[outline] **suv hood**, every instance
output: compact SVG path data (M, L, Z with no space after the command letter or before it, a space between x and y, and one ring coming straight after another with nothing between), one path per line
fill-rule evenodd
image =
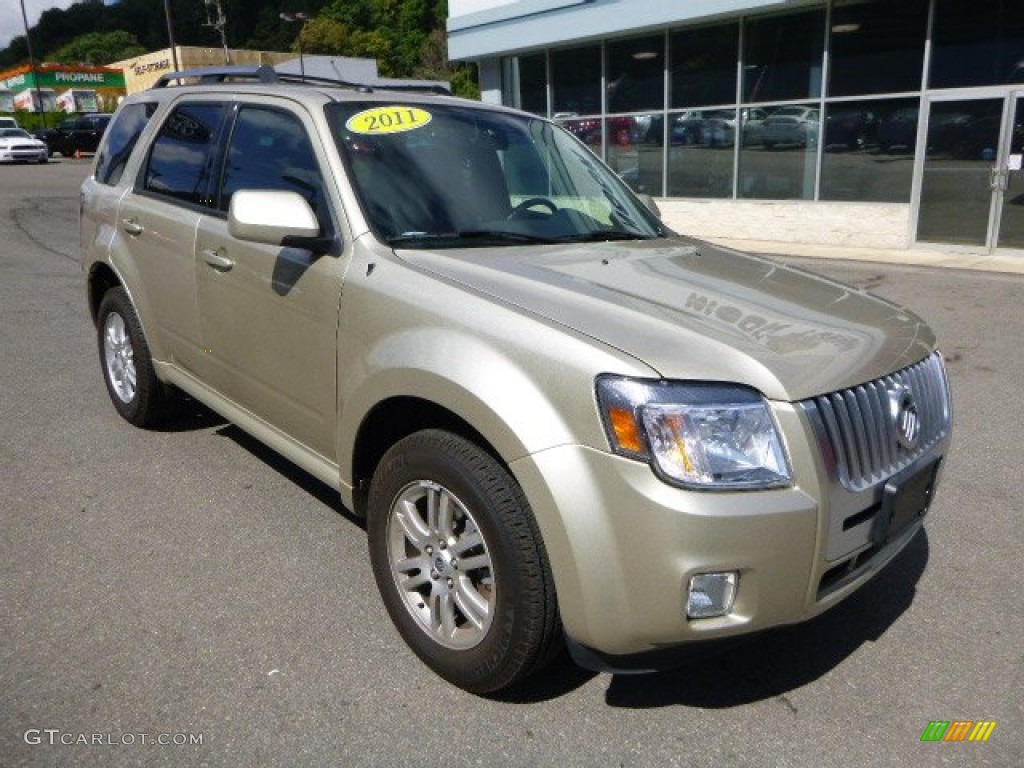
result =
M395 253L406 262L587 335L639 359L665 379L695 379L744 383L775 400L798 400L869 381L921 360L933 349L934 336L921 319L909 311L857 289L758 257L696 241L677 238L668 240L432 251L400 250Z

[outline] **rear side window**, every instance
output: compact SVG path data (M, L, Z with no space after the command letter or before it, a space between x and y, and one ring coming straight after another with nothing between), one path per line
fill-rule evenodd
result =
M157 107L156 103L136 103L124 107L111 125L109 135L98 156L95 177L100 183L113 186L119 182L125 167L140 135Z
M217 103L182 104L174 109L162 126L154 142L144 175L143 187L145 191L200 206L210 206L210 176L217 143L217 138L225 108Z

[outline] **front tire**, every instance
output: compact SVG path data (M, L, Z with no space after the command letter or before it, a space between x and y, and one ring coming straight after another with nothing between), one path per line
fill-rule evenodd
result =
M125 290L118 286L106 292L100 304L97 319L99 355L108 393L115 408L122 417L136 426L146 427L156 425L165 414L168 396L165 388L156 376L149 348L136 313Z
M395 444L381 460L371 484L368 508L368 527L371 564L382 598L395 626L411 649L441 677L468 691L479 694L492 693L512 685L542 668L562 645L553 580L539 530L525 496L506 468L471 442L448 432L429 430L413 434Z

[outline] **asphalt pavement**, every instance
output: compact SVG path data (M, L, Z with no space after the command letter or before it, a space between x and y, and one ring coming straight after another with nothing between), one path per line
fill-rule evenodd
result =
M1021 469L1024 275L904 264L784 258L908 305L933 324L948 362L955 404L955 442L925 532L867 587L825 615L658 675L618 676L585 672L563 660L540 680L499 700L472 697L435 677L401 642L376 595L362 526L344 511L334 492L196 404L160 432L136 430L117 416L105 393L77 255L77 190L90 161L60 160L47 165L0 168L0 766L495 766L644 766L1019 766L1024 752L1024 625L1020 568L1024 473ZM987 742L921 742L930 721L995 721Z

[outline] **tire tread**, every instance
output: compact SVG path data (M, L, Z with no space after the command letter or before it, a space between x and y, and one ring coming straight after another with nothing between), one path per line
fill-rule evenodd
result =
M555 657L563 645L554 581L538 525L523 491L507 469L492 456L461 436L439 430L424 430L405 438L394 445L381 460L371 488L370 507L371 551L373 535L384 523L372 517L386 515L390 499L383 497L385 478L403 466L406 457L428 456L443 457L459 470L492 503L485 514L492 514L502 542L490 542L507 548L518 565L518 599L514 600L515 619L522 623L504 640L508 645L468 670L441 669L411 641L411 646L422 659L448 680L474 693L487 694L509 687L539 671ZM378 571L383 569L375 559L374 568L381 591L391 587ZM402 627L389 603L389 609L401 633Z

